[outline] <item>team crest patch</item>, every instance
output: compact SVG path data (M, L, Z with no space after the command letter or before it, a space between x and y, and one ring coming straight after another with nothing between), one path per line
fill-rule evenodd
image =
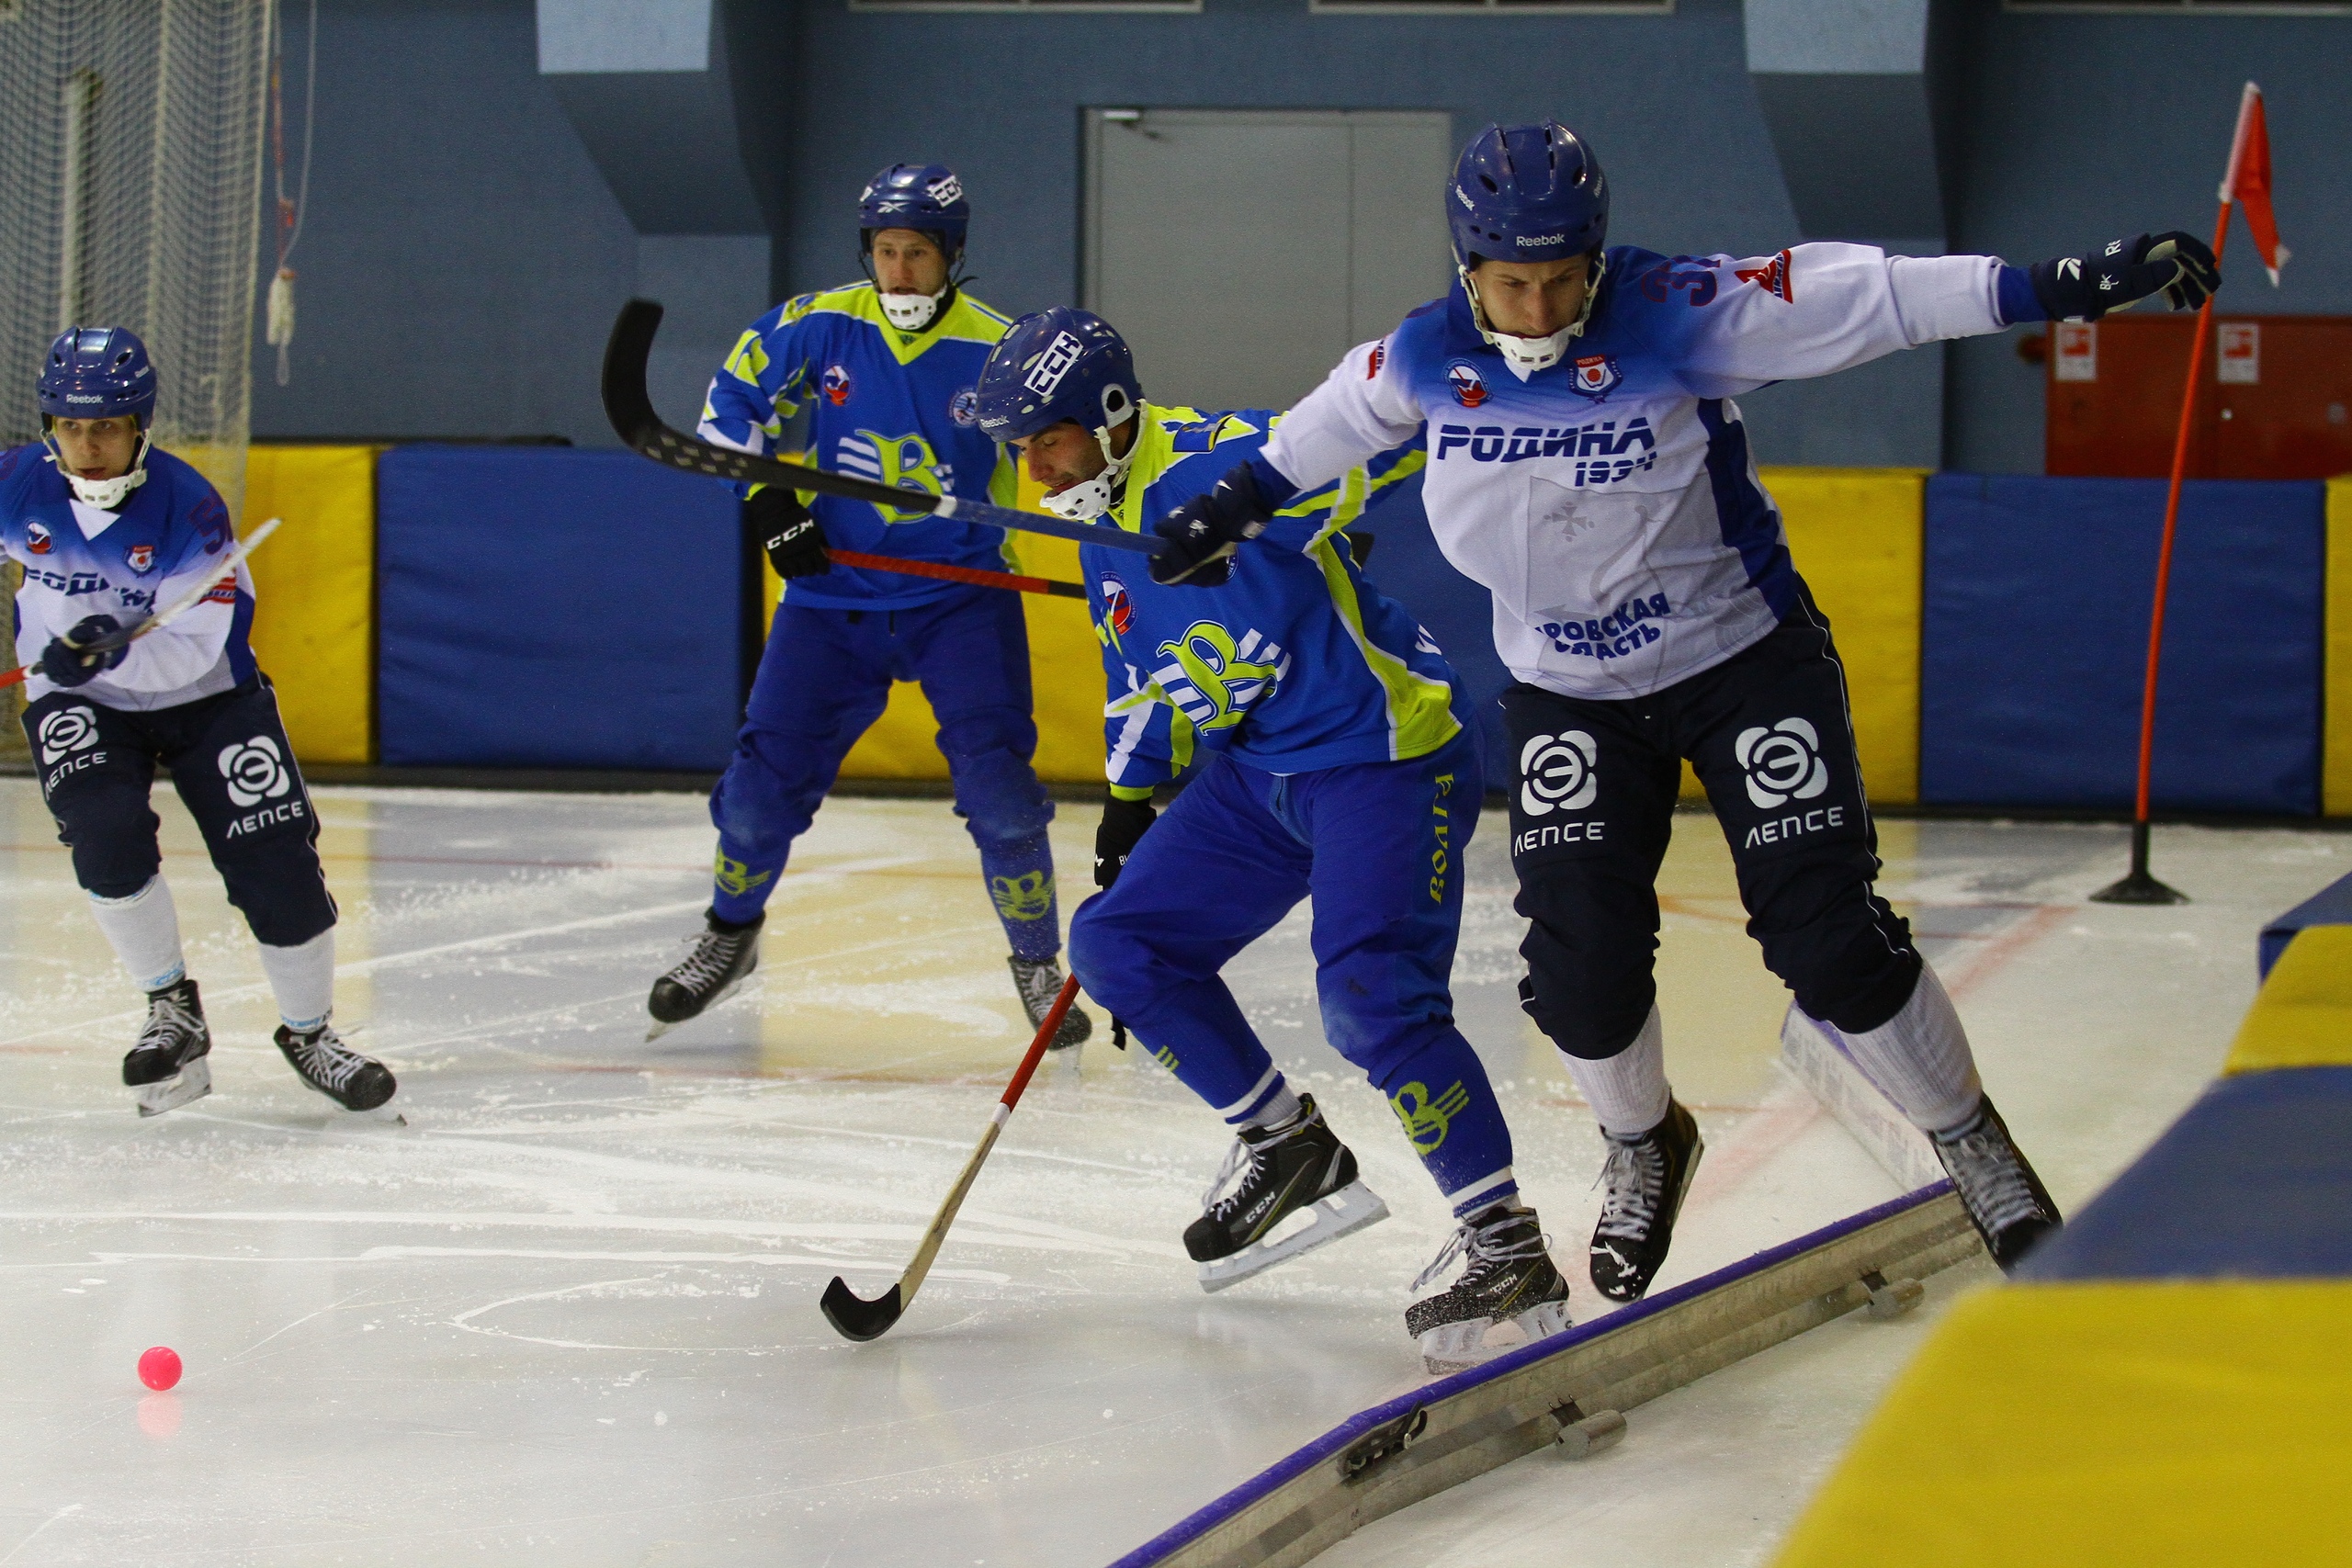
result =
M1446 374L1453 394L1457 402L1466 408L1478 408L1488 399L1489 393L1476 368L1466 360L1457 359L1449 364Z
M1102 580L1102 588L1104 604L1104 620L1115 636L1124 637L1132 626L1134 610L1128 592L1121 580L1107 573Z
M1385 341L1374 345L1368 358L1366 376L1367 380L1376 379L1385 365Z
M1038 920L1052 909L1055 891L1052 876L1049 872L1033 870L1017 877L997 875L989 878L989 888L995 906L1002 919L1024 921Z
M27 547L30 554L44 555L51 553L54 546L50 530L40 522L35 521L27 523Z
M1762 291L1774 296L1785 302L1792 302L1792 288L1790 276L1792 260L1791 253L1785 249L1776 254L1764 267L1749 269L1736 269L1735 275L1739 281L1755 284Z
M1580 356L1574 361L1572 371L1572 388L1577 393L1596 400L1602 399L1621 383L1622 373L1615 358L1607 355Z
M849 400L853 390L852 379L844 366L837 363L828 366L821 374L820 386L823 396L834 406L842 406Z
M129 547L125 553L125 560L132 571L142 574L152 570L154 561L154 547L153 544L140 544Z
M952 422L960 428L970 428L978 423L978 398L976 387L967 387L956 392L950 400L949 412Z

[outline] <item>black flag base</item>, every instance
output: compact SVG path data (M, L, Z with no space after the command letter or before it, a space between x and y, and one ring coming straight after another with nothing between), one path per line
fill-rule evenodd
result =
M2132 867L2127 876L2090 895L2091 901L2113 904L2145 906L2178 905L2191 901L2188 896L2155 878L2148 869L2150 826L2144 819L2133 823Z

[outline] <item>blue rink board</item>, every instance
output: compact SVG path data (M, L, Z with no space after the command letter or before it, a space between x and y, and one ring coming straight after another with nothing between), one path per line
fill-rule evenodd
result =
M392 764L714 771L726 765L741 711L741 506L722 483L666 469L629 453L544 448L413 446L385 451L378 466L378 697L379 760Z
M1921 800L1948 805L2127 807L2132 803L2149 623L2166 484L2156 480L1941 475L1928 480L1921 684ZM2156 807L2313 816L2319 811L2324 487L2317 482L2192 481L2183 491L2161 666L2151 794Z
M2348 874L2264 926L2258 939L2258 973L2265 978L2297 932L2317 925L2352 925L2352 874Z

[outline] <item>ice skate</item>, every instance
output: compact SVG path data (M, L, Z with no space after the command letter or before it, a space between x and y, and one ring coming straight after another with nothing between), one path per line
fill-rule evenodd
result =
M1204 1198L1205 1213L1184 1232L1187 1252L1198 1263L1201 1287L1211 1293L1387 1217L1387 1206L1359 1179L1354 1156L1329 1128L1310 1095L1302 1094L1299 1116L1281 1129L1242 1128ZM1303 1226L1283 1229L1285 1219L1302 1213L1309 1217Z
M1416 1292L1438 1278L1459 1256L1468 1258L1463 1275L1453 1286L1408 1308L1405 1321L1430 1374L1442 1376L1467 1369L1515 1347L1564 1331L1571 1323L1567 1284L1552 1260L1537 1215L1530 1209L1497 1203L1463 1222L1433 1260L1413 1282ZM1502 1324L1515 1325L1523 1338L1490 1345L1489 1333Z
M2064 1224L2058 1210L1988 1097L1982 1099L1976 1115L1958 1128L1933 1135L1931 1142L1994 1261L2005 1271L2012 1270L2031 1247Z
M185 977L171 986L149 993L150 1010L140 1038L122 1063L123 1082L131 1089L140 1117L157 1116L210 1093L211 1086L208 1057L210 1043L196 982Z
M733 994L758 966L759 937L764 919L763 912L740 927L722 923L714 911L707 914L707 931L696 939L689 957L653 983L647 1005L653 1021L645 1038L651 1042L675 1024L689 1021Z
M1057 958L1032 962L1012 954L1007 959L1033 1032L1041 1026L1065 983L1065 976ZM1049 1044L1049 1050L1061 1051L1080 1045L1091 1036L1091 1017L1073 1002Z
M1679 1101L1670 1101L1667 1118L1649 1132L1629 1140L1608 1134L1609 1155L1600 1178L1606 1188L1602 1212L1590 1244L1589 1273L1595 1286L1606 1298L1624 1303L1643 1296L1668 1255L1676 1218L1705 1146L1692 1118Z
M298 1032L281 1024L275 1033L276 1043L305 1083L351 1111L372 1111L390 1100L398 1086L394 1076L378 1061L346 1048L328 1022Z

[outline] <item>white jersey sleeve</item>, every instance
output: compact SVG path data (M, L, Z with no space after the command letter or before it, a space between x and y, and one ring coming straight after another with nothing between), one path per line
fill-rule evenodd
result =
M1320 489L1374 457L1416 439L1424 416L1408 381L1396 371L1384 339L1358 345L1281 421L1262 452L1262 458L1304 491Z
M1930 341L1992 333L2005 327L1998 303L1999 258L1986 255L1891 256L1870 245L1823 243L1798 245L1771 256L1744 259L1712 257L1700 266L1652 271L1643 280L1651 291L1690 291L1692 303L1705 305L1667 319L1674 344L1658 345L1694 396L1735 396L1780 380L1826 376ZM1720 296L1702 302L1701 291Z
M173 692L196 684L220 663L236 620L236 589L242 585L249 596L254 591L242 561L232 575L221 570L216 558L203 558L197 567L165 580L156 589L156 604L168 606L212 578L215 590L167 625L130 643L123 663L102 673L108 686L122 692L153 694Z

